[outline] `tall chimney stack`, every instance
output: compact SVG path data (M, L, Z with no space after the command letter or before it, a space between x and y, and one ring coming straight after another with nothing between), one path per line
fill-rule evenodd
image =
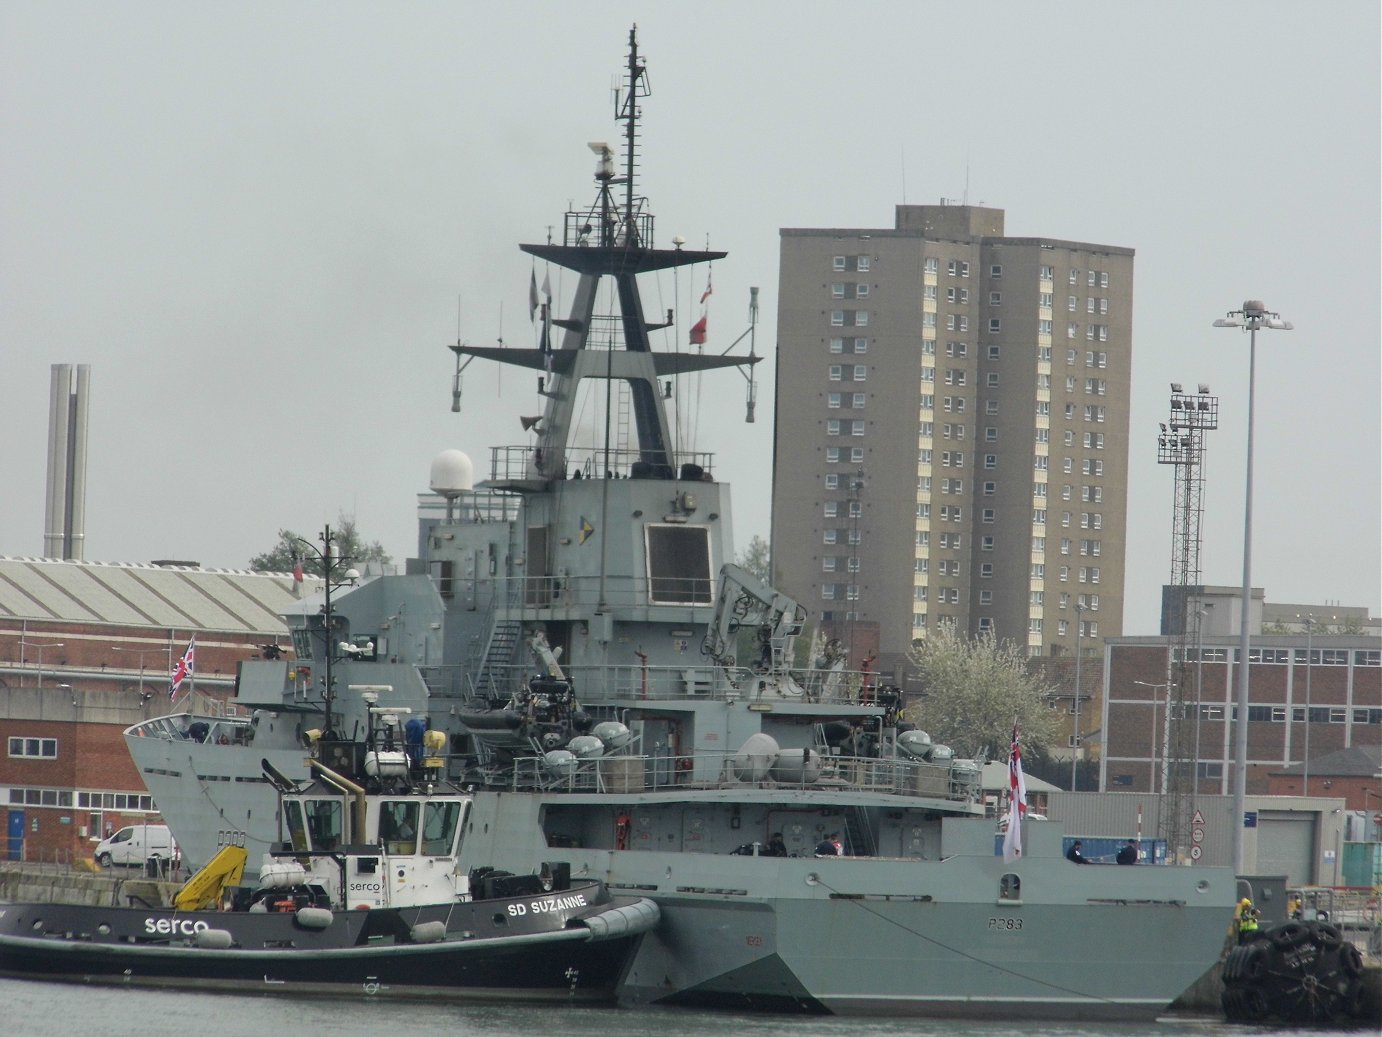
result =
M84 364L75 366L75 381L73 364L54 364L51 369L49 438L45 524L44 557L81 561L84 557L84 519L87 441L90 383L90 366Z

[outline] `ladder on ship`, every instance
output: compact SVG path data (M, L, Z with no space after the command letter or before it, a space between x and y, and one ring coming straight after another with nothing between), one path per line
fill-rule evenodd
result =
M481 696L493 699L507 698L508 676L515 662L521 639L522 623L516 620L507 620L490 624L491 635L477 674L477 691Z
M873 835L873 830L864 807L855 807L844 810L843 818L848 846L854 856L877 856L877 847Z

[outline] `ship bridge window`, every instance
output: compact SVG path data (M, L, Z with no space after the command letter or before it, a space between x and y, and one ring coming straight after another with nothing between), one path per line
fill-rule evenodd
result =
M1006 873L1000 877L999 894L999 900L1015 901L1021 899L1021 877L1014 873Z
M307 800L306 807L306 823L312 848L318 850L334 850L341 844L343 810L341 801L332 799Z
M424 855L439 856L450 855L453 851L455 836L461 820L462 802L454 801L427 802L424 812L422 851Z
M646 554L650 604L708 604L712 602L714 593L710 559L709 531L707 527L664 524L645 525Z
M387 800L381 804L379 819L379 839L389 854L413 854L417 851L418 809L419 804L415 801Z

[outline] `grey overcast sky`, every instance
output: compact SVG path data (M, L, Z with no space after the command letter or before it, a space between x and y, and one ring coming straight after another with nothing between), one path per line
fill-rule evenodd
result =
M1258 336L1254 582L1274 601L1379 606L1379 282L1379 11L1375 0L1332 3L788 3L76 2L6 0L0 21L0 555L41 555L49 365L65 361L93 366L86 558L111 562L177 558L236 568L272 544L282 525L309 532L345 511L398 558L415 553L415 498L439 449L464 448L483 471L491 444L523 442L516 415L536 412L531 376L476 363L466 377L463 413L448 410L459 296L462 337L477 344L505 340L531 345L526 303L530 263L515 244L542 240L570 202L591 198L589 140L616 139L609 94L635 20L650 69L641 175L663 244L675 234L731 252L714 270L710 347L723 347L744 328L749 285L762 286L761 353L774 348L779 227L891 227L894 204L963 198L1007 210L1007 233L1129 246L1137 250L1126 633L1153 633L1171 556L1172 472L1154 461L1170 381L1207 382L1221 398L1221 429L1209 437L1202 562L1205 582L1237 585L1241 579L1248 338L1209 325L1247 298L1262 298L1297 328ZM700 419L701 442L736 488L736 545L768 532L773 392L767 363L756 425L743 425L742 380L720 381ZM685 276L644 287L650 313L676 303L684 332L701 287Z

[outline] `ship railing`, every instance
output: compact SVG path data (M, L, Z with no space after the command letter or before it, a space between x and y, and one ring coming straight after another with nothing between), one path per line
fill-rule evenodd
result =
M160 738L171 741L183 741L190 740L211 744L234 745L248 745L251 739L252 727L249 719L234 717L194 714L176 714L146 720L127 729L126 733L140 737Z
M832 756L823 759L820 766L794 778L792 766L784 770L765 761L745 761L736 753L703 752L694 754L609 755L593 759L576 759L552 769L542 756L516 759L510 778L514 790L539 787L549 791L619 795L640 792L682 793L691 790L724 789L796 789L822 791L857 791L967 803L978 802L981 794L977 768L969 761L926 762L899 758Z
M605 449L594 447L567 447L555 470L550 459L544 457L541 450L529 444L491 447L491 480L496 482L543 479L622 479L675 478L695 482L712 481L713 452L669 451L670 462L660 465L650 463L641 449Z
M688 650L687 665L644 665L637 662L622 665L564 666L562 671L571 679L573 691L579 701L635 700L806 703L833 705L871 705L876 674L846 671L794 671L784 679L742 667L724 670ZM494 670L495 687L510 695L535 673L536 663L531 659ZM452 688L459 679L448 672L455 668L435 667L423 674L429 688ZM462 696L472 701L490 703L494 698L494 689L474 687L474 675L467 672Z

